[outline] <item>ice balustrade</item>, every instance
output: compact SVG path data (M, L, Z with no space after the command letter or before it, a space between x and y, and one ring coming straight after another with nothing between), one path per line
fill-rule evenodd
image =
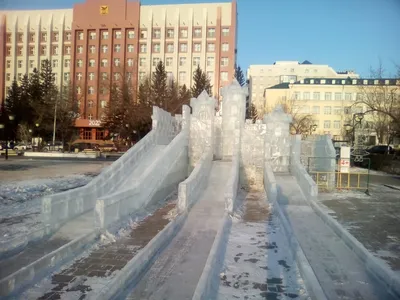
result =
M153 107L152 124L152 130L125 154L85 186L80 188L48 196L42 198L42 217L48 233L56 229L66 222L94 208L97 199L113 191L119 187L121 183L127 179L134 168L140 163L142 158L156 145L165 145L175 137L179 128L178 121L168 113L157 107Z

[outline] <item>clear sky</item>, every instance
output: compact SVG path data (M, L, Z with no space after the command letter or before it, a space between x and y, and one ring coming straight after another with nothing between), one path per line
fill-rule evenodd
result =
M338 71L352 69L364 76L369 76L370 67L376 67L381 60L388 76L395 73L395 64L400 64L400 0L238 0L239 27L238 34L238 62L245 71L250 64L270 64L278 60L295 60L300 61L307 60L317 64L328 64ZM72 7L72 3L84 1L64 0L0 0L0 9L34 9L65 8ZM141 4L158 4L212 2L230 2L227 1L188 0L142 0Z

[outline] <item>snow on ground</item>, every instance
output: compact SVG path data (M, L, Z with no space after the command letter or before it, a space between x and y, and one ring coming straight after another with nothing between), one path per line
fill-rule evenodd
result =
M85 185L93 179L93 176L83 175L70 175L70 176L48 179L27 180L0 184L0 238L9 238L10 236L19 235L37 229L41 226L40 216L41 206L41 197L52 194L76 188Z
M262 207L254 202L254 198L258 195L247 194L247 202L252 204L247 204L246 212L242 220L235 220L232 226L227 248L223 269L220 275L220 285L217 300L246 299L309 299L305 286L297 265L290 252L284 230L277 215L271 212L267 213L267 217L261 222L245 221L250 212L253 216L256 211L261 211Z
M368 169L366 168L362 168L353 166L353 167L350 168L350 173L363 173L367 174L368 173ZM374 170L370 169L369 172L370 175L374 175L387 176L388 174L388 173L381 171Z

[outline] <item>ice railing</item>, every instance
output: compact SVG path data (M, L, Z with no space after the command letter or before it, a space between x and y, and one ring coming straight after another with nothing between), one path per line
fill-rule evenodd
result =
M152 124L152 130L125 154L85 186L74 190L48 196L42 198L42 211L43 221L46 227L47 233L57 228L67 221L94 208L97 199L110 193L115 190L115 187L129 176L132 171L140 162L142 157L152 148L158 144L167 144L177 135L177 120L168 113L157 107L153 107Z

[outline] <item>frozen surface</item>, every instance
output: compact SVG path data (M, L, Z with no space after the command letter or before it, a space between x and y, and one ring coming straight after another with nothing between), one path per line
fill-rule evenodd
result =
M125 299L191 299L196 288L199 279L201 275L217 231L220 226L224 212L224 190L231 163L227 162L213 162L213 163L207 186L197 202L190 211L187 220L180 231L154 263L153 265L138 284Z
M276 177L279 193L279 202L290 223L302 249L319 281L328 299L393 299L379 282L368 274L363 264L358 258L328 226L323 222L306 202L294 177L290 175L280 175Z
M286 238L278 216L271 213L264 192L254 192L246 193L242 190L238 195L238 201L245 199L244 217L233 223L222 270L220 276L220 285L217 300L244 299L309 299L305 286L295 262L290 254Z

